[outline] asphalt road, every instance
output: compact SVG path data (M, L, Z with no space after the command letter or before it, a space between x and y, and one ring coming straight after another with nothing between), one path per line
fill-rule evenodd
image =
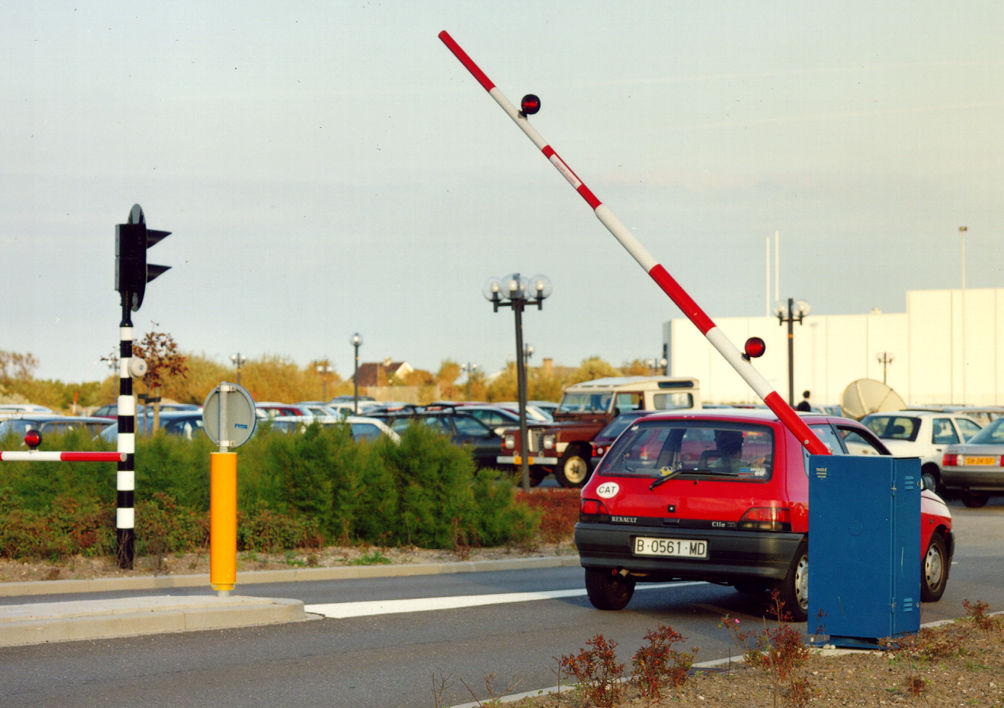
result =
M642 584L627 609L618 613L593 610L583 592L581 568L552 569L237 587L241 594L298 598L317 611L340 615L369 603L366 613L390 609L390 613L319 619L276 626L8 648L0 650L0 703L12 705L183 705L202 704L378 706L445 706L556 685L558 657L577 651L596 633L617 641L624 661L642 644L645 632L659 624L669 624L687 638L686 645L699 647L698 660L709 660L737 653L718 623L724 613L748 622L760 622L760 605L726 587L687 583L650 589ZM922 606L922 622L963 615L963 599L986 601L995 610L1004 608L1004 499L997 498L985 509L971 510L953 503L958 550L943 601ZM405 599L434 606L433 599L459 596L493 604L452 609L403 608L389 603Z

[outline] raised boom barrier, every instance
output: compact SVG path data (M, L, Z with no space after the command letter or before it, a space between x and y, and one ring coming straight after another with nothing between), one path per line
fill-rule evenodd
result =
M707 315L607 206L603 204L557 153L530 124L525 113L515 108L488 77L450 35L444 29L438 36L453 54L589 205L599 220L728 362L810 453L822 455L830 454L828 449L790 406L752 365L746 355L740 352Z
M0 451L0 461L66 461L115 462L124 461L125 453L93 451L95 452L73 451Z

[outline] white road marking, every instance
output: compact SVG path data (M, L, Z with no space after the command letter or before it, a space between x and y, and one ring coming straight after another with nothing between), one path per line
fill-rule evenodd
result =
M408 613L501 604L567 598L587 595L585 589L560 590L533 592L503 593L480 595L398 599L305 605L305 612L337 619L399 613ZM684 587L694 585L705 584L698 582L643 584L636 585L636 591L652 589Z

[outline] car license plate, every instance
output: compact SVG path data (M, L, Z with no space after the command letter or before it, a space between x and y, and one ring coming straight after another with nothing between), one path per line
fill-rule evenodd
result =
M963 465L994 465L996 461L996 458L992 456L967 456L963 458Z
M677 557L707 559L707 540L689 539L656 538L650 537L634 537L633 551L635 555Z

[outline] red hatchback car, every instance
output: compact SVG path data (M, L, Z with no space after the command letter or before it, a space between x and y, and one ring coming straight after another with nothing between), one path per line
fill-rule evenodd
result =
M771 411L721 411L692 413L658 414L637 420L615 441L581 492L580 519L574 530L589 599L596 608L620 610L630 601L636 583L686 579L729 584L741 592L756 593L777 589L787 614L797 621L805 621L808 607L808 453ZM936 602L944 592L954 546L950 511L938 496L926 489L921 492L921 599ZM890 455L879 439L863 425L845 418L808 414L803 419L833 454Z

